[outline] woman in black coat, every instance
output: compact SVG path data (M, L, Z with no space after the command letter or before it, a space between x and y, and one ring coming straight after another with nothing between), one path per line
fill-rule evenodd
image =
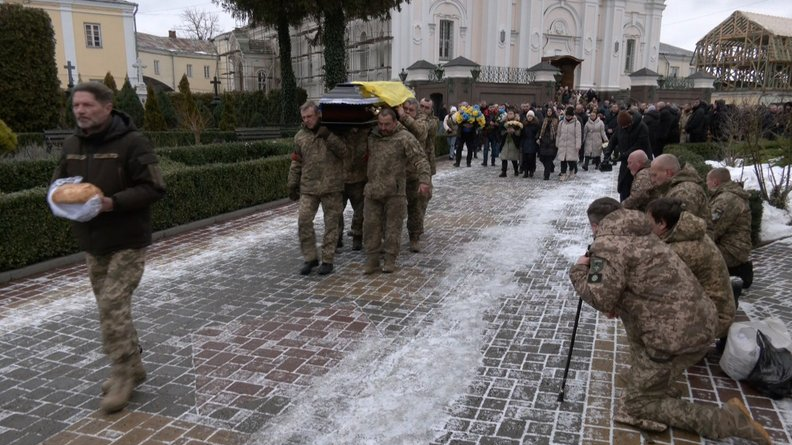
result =
M548 107L545 117L542 123L537 141L539 148L538 152L540 160L544 167L544 180L548 180L551 174L554 170L554 160L557 154L556 139L556 135L558 123L558 117L556 111L553 107Z
M523 127L521 141L521 149L522 157L521 168L524 172L523 177L533 177L536 167L536 156L539 149L538 138L540 130L540 126L533 110L528 110L523 121Z

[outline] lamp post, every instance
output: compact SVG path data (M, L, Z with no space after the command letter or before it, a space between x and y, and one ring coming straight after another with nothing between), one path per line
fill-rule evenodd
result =
M437 81L441 81L443 77L444 73L444 69L440 66L438 65L435 69L434 71L435 75Z
M658 86L661 90L666 82L666 81L665 77L661 75L657 80Z
M472 69L470 71L474 84L478 79L481 73L481 71L479 67L477 67Z
M405 70L403 67L398 75L402 83L405 83L408 76L408 74Z

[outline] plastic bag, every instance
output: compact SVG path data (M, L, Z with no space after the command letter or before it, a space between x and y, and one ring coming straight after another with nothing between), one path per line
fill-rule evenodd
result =
M55 190L62 185L80 183L83 178L79 176L71 177L58 179L53 182L48 190L47 201L52 212L56 216L79 222L85 222L91 220L100 213L102 204L101 198L98 194L83 204L71 204L53 203L52 196Z
M756 335L756 342L760 350L759 358L754 368L747 378L747 382L758 391L764 395L773 399L780 399L792 394L792 353L787 349L774 347L768 338L759 330Z
M760 348L756 340L757 332L761 331L775 348L792 350L792 340L783 322L777 318L769 318L761 321L745 322L734 322L729 330L728 337L724 351L719 363L722 370L734 380L745 380L751 373L759 360Z

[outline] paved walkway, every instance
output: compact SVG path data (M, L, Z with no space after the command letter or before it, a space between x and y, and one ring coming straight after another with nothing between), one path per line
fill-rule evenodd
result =
M612 424L611 412L620 390L616 376L626 361L625 337L619 323L600 316L584 304L564 404L557 401L578 299L568 282L567 270L591 239L584 208L596 197L614 194L614 173L583 172L571 182L499 176L496 167L455 168L442 161L428 214L425 250L418 254L402 252L397 273L362 276L363 256L346 245L336 257L336 272L326 277L297 275L301 263L296 236L296 204L288 205L163 240L151 247L146 272L133 303L149 378L136 391L129 409L110 417L99 413L100 383L109 373L99 340L95 306L83 264L0 285L0 444L413 444L678 444L715 443L678 430L644 436L636 429ZM715 356L690 369L684 387L688 398L718 404L733 396L741 397L779 443L792 443L792 402L772 402L722 374ZM741 302L740 319L778 316L792 327L788 289L792 288L792 241L787 239L755 251L757 281Z

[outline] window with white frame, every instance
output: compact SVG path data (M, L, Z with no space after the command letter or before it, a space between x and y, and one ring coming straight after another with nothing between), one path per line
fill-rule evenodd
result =
M192 66L191 64L187 64L186 67L186 75L188 78L192 78Z
M86 45L89 48L102 48L101 28L101 24L91 23L85 23L85 27Z
M154 60L154 74L156 75L160 75L160 65L159 60Z
M440 20L439 25L439 60L444 60L442 61L450 60L453 54L453 21L449 20Z
M266 92L266 75L264 71L260 69L257 73L257 86L258 90Z
M210 66L208 65L204 65L203 70L205 79L209 79L210 77Z
M631 73L635 70L633 68L635 55L636 45L635 39L627 39L626 44L624 73Z
M670 66L669 71L669 77L673 78L677 78L679 75L679 67L677 66Z

